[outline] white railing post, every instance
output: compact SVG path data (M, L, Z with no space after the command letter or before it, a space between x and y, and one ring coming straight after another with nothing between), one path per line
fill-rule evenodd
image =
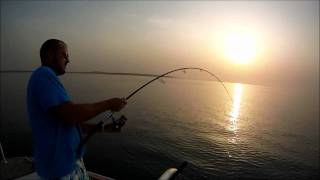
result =
M2 158L4 161L4 163L8 163L8 161L6 160L4 152L2 146L1 141L0 143L0 147Z

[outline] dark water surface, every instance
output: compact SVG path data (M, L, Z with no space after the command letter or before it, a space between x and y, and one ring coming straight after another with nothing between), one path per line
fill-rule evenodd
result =
M86 149L85 162L88 169L118 179L157 179L166 168L179 165L184 161L190 162L183 173L187 179L319 179L319 88L302 90L284 89L277 89L268 87L226 83L234 101L230 102L220 83L205 81L166 79L166 84L154 83L131 98L127 106L121 113L126 115L129 119L121 133L114 134L110 133L97 134L89 142ZM28 123L26 109L26 87L29 73L1 73L1 140L6 152L7 157L23 155L32 155L32 139L31 130ZM124 97L152 78L146 77L67 74L61 79L74 102L93 102L107 98L115 97ZM92 122L96 122L106 117L105 113L96 117Z

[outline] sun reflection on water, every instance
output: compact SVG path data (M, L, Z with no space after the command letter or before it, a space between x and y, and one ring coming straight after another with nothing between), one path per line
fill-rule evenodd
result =
M238 83L234 85L233 101L232 108L230 114L229 122L230 122L229 130L236 136L234 138L234 136L227 140L230 142L235 143L236 143L236 139L238 130L238 122L240 111L241 104L241 100L243 88L242 84Z

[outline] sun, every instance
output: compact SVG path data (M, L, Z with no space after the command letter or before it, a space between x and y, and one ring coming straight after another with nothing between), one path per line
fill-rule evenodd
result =
M232 61L233 63L238 64L247 64L253 60L256 55L256 41L254 36L248 33L244 33L243 32L239 33L234 33L227 35L224 41L224 53L227 59Z

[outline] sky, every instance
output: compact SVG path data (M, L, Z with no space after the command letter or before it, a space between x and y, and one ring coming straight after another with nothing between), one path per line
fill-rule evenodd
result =
M70 60L67 71L101 71L160 74L176 68L193 66L204 68L216 74L224 81L246 83L262 85L274 85L319 84L319 1L308 1L144 1L1 1L1 70L32 70L40 65L39 50L42 43L48 39L55 38L65 41L68 45ZM243 48L247 47L251 60L245 64L238 64L231 60L231 55L241 56L233 50L228 51L236 42L238 37L251 45L239 45ZM194 73L201 78L210 78ZM227 39L234 37L229 43Z

